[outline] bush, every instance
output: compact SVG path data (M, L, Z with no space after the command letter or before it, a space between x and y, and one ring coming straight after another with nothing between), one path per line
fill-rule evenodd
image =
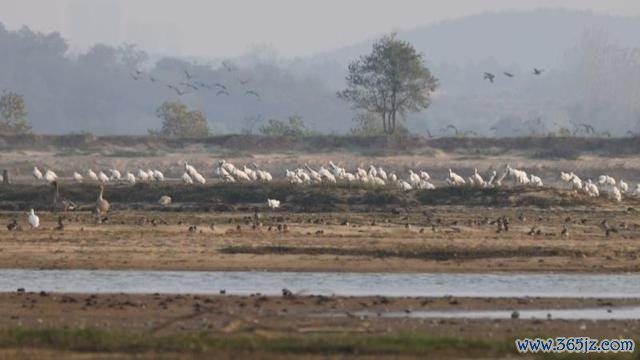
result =
M163 120L162 127L159 131L151 130L149 134L172 137L206 137L210 133L205 115L201 111L195 110L189 110L186 105L178 101L174 102L165 102L157 109L157 116Z
M310 135L311 132L307 129L303 119L299 115L295 115L288 118L288 124L283 121L275 119L270 119L267 124L261 127L259 131L262 135L281 136L305 136Z
M0 98L0 134L30 134L32 131L31 125L27 122L27 114L26 105L23 96L13 92L6 92Z

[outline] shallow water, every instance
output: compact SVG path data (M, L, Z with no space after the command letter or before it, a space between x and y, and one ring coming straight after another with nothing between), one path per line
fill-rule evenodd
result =
M640 307L604 307L600 308L591 308L551 309L532 309L518 310L518 319L525 319L530 320L534 319L579 320L640 320ZM430 311L394 312L383 312L379 313L368 311L353 312L351 315L366 317L399 318L440 319L512 319L513 310L508 310L464 310ZM344 317L348 314L340 313L321 314L321 316L338 317Z
M640 297L640 274L578 274L484 273L336 273L236 271L232 272L180 271L125 271L103 270L42 270L0 269L0 291L14 291L18 288L24 288L28 291L39 291L93 293L217 293L224 288L228 294L279 294L282 288L287 288L295 293L355 296L432 296L509 297L537 296L544 297Z

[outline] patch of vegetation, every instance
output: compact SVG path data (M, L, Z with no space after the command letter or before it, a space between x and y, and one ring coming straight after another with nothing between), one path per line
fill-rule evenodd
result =
M303 335L276 335L267 337L256 335L243 335L221 336L216 334L200 332L175 335L154 336L137 333L91 329L34 329L13 328L0 331L0 348L42 348L71 351L126 353L161 352L199 354L214 354L220 351L245 354L252 353L260 353L310 355L364 355L405 356L432 355L439 352L469 356L496 356L502 354L515 353L512 341L492 341L480 339L469 339L453 337L439 337L416 333L384 335L372 335L337 333L324 334L314 333Z
M0 134L28 134L32 133L32 128L27 119L27 113L26 104L23 96L13 92L4 92L0 97Z
M408 259L433 260L439 261L501 258L528 257L547 257L570 256L579 256L585 253L579 250L547 249L540 247L525 247L497 249L461 249L437 248L406 246L393 249L349 248L281 246L259 246L239 245L237 246L228 246L219 250L223 253L234 254L256 254L263 255L272 254L323 255L346 256L361 256L379 258L387 258L394 257Z
M164 102L157 110L157 115L162 121L162 126L160 130L149 130L149 134L170 137L179 137L192 138L205 137L209 136L209 127L204 113L198 110L190 110L186 105L179 101L173 102Z
M311 133L307 128L302 117L298 115L294 115L289 117L287 122L276 119L271 119L263 126L259 130L260 134L270 136L285 136L300 137L310 135Z

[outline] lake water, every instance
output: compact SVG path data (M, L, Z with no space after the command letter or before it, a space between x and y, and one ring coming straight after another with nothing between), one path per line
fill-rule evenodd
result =
M27 291L38 291L90 293L185 293L213 294L223 289L229 294L279 294L284 287L295 293L354 296L443 296L447 295L477 297L607 297L611 298L640 297L640 275L634 274L493 273L331 273L309 272L213 271L125 271L103 270L42 270L0 269L0 291L14 291L18 288L23 288Z

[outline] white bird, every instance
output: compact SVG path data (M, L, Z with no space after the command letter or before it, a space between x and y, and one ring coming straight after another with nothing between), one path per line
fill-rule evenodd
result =
M91 169L90 168L87 172L87 176L92 180L94 181L98 181L99 180L97 174Z
M613 186L610 193L610 197L619 203L622 199L622 195L620 191L617 186Z
M200 173L196 172L193 175L193 179L194 177L195 181L201 184L205 184L206 182L206 180Z
M56 180L58 176L52 171L48 169L47 169L44 175L44 178L47 182L52 183Z
M34 176L36 180L41 180L43 177L43 175L40 170L36 167L34 167L33 172L33 176Z
M193 176L197 171L194 166L188 164L187 160L185 160L184 163L185 171L188 175Z
M161 196L158 202L160 204L163 206L167 206L167 205L171 204L172 200L171 197L167 196L168 195L165 195Z
M413 188L419 186L420 182L421 179L419 175L413 172L413 170L409 170L409 182Z
M620 178L618 185L621 191L626 193L627 191L628 193L629 188L628 184L621 179Z
M409 191L412 190L412 185L405 181L403 181L402 180L398 182L398 186L401 187L399 188L405 191Z
M183 182L183 183L188 185L193 184L193 180L192 179L186 171L182 176L181 178Z
M139 179L144 182L147 182L149 179L147 172L139 168L137 174Z
M543 182L541 178L532 174L530 174L530 178L529 181L530 185L534 186L535 187L544 187Z
M74 172L72 176L75 182L76 181L78 183L82 183L83 181L83 176L77 172Z
M267 202L269 208L274 209L275 209L280 207L280 201L275 199L268 199Z
M147 169L146 174L147 172L147 177L149 181L154 181L156 180L154 171L150 169Z
M425 181L429 181L431 178L429 174L425 171L420 171L420 178Z
M486 184L482 177L478 172L477 168L474 168L474 172L470 178L469 176L468 182L469 182L471 186L480 187L484 187L487 185Z
M637 187L633 190L632 195L636 196L640 196L640 183L639 183L635 186Z
M588 179L584 186L583 190L584 190L586 194L590 197L599 197L599 190L596 184L592 183L591 179Z
M98 174L98 178L100 182L105 183L109 181L109 177L103 172L101 170Z
M134 185L136 183L136 179L134 174L130 172L127 172L125 178L125 179L129 184Z
M398 179L397 175L395 173L391 173L389 176L389 180L392 182L396 182Z
M387 173L385 171L382 167L379 167L378 170L378 175L382 180L387 181L388 179Z
M164 177L163 173L158 170L154 170L153 173L153 178L157 181L164 181Z
M450 169L449 170L449 175L447 180L446 180L448 185L453 186L461 186L466 184L465 180L462 177L455 173Z
M423 189L430 190L435 189L435 186L431 183L430 182L425 180L421 180L419 185L419 189Z
M27 220L32 229L38 228L40 223L39 217L35 214L34 209L31 209Z
M110 179L113 180L119 181L121 178L121 173L116 169L111 169L109 170L110 174Z

